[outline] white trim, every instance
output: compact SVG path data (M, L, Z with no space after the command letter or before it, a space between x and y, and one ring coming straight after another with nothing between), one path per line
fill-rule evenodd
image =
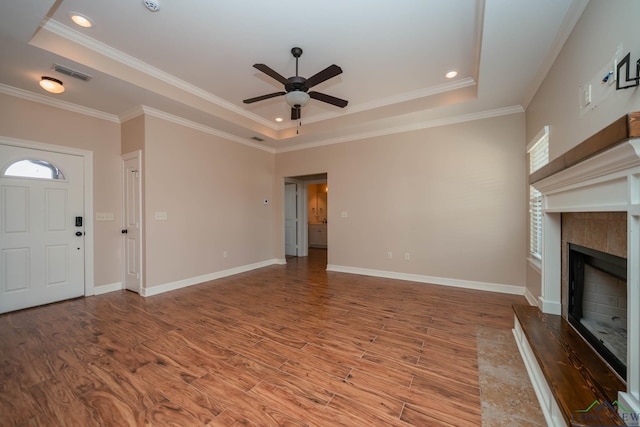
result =
M514 316L514 327L513 332L517 346L524 363L547 424L548 426L561 427L567 427L565 423L555 399L552 394L545 377L540 368L526 337L516 316Z
M84 178L84 213L85 221L84 280L85 296L94 295L94 226L93 203L93 152L86 150L14 138L4 136L0 136L0 144L13 146L30 149L34 149L78 156L83 158Z
M420 90L407 92L390 96L385 98L366 103L355 105L350 105L344 112L329 112L311 117L311 118L303 120L305 124L309 124L323 121L338 117L343 117L348 115L367 111L417 99L436 95L472 86L476 86L476 81L471 78L464 78L464 79L424 88ZM293 128L297 127L297 123L293 124L279 125L278 130Z
M618 396L618 402L628 411L638 414L640 414L640 404L638 400L634 398L630 394L625 392L619 391ZM637 423L628 425L638 425L637 420L633 420Z
M243 116L272 129L276 131L276 127L274 123L258 115L214 95L198 87L157 68L150 65L132 56L128 55L82 33L64 25L52 19L48 18L41 28L59 36L69 40L117 62L188 93L198 97L227 110Z
M245 139L217 129L197 123L163 111L147 106L141 106L143 112L148 115L196 130L235 142L271 153L275 153L274 149L270 147L252 142Z
M525 287L525 289L524 296L529 304L529 305L534 306L538 306L538 302L537 299L529 289Z
M400 126L387 128L375 131L361 133L314 142L307 143L275 149L275 153L281 153L347 142L376 137L437 127L497 117L513 114L523 113L524 109L519 105L507 107L448 117L406 124Z
M542 274L542 266L541 259L538 258L534 256L529 256L527 259L528 262L530 267L536 271L537 273Z
M326 269L329 271L347 273L386 278L431 284L455 287L502 293L518 295L525 295L525 287L521 286L462 280L404 273L395 272L344 266L328 264Z
M549 126L547 125L542 128L534 138L527 144L526 148L526 152L528 153L533 150L536 145L542 141L542 139L549 136Z
M0 93L30 101L73 112L100 119L116 123L120 123L118 116L65 101L47 96L20 89L0 83Z
M127 206L126 193L125 163L129 160L137 159L137 166L139 177L138 199L137 201L139 210L137 220L139 225L137 231L138 246L139 272L138 293L144 288L144 269L145 263L143 243L144 229L145 223L143 220L144 205L143 204L143 187L142 150L135 150L121 155L122 176L123 180L122 185L122 229L126 229L126 214L125 210ZM126 256L127 252L126 247L126 239L123 234L122 243L122 280L123 288L126 289L126 275L127 263Z
M640 138L635 138L616 145L599 154L543 179L533 184L543 195L543 236L542 287L539 307L544 313L561 314L561 212L623 211L627 213L627 289L628 309L626 399L628 406L636 408L640 406L640 267L637 261L640 257Z
M154 108L142 105L133 108L118 116L85 107L9 86L0 83L0 92L5 94L55 107L120 124L138 116L145 114L213 135L254 148L275 154L323 146L400 133L485 119L524 112L523 106L518 105L466 114L418 122L384 129L377 131L367 132L280 148L279 149L256 143L243 138Z
M122 282L117 282L111 284L95 286L94 289L94 295L100 295L116 291L122 290L123 286Z
M271 259L263 261L203 275L163 284L144 288L141 291L140 296L148 297L179 289L200 284L222 278L268 266L278 264L286 264L286 261L279 259Z

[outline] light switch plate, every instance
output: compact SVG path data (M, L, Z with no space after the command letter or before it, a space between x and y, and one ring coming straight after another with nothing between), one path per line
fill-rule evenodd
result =
M114 219L114 214L110 212L99 212L97 213L96 214L96 221L113 221Z
M165 221L163 220L168 220L168 216L167 212L161 212L157 211L154 216L155 218L155 220L159 220Z

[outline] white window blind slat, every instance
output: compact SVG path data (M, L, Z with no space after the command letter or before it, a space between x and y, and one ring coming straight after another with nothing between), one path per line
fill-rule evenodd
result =
M529 238L530 248L529 248L531 256L541 259L542 255L542 194L532 186L530 186L529 205L530 223ZM529 160L529 173L533 173L545 165L549 163L549 129L547 125L541 132L528 148Z

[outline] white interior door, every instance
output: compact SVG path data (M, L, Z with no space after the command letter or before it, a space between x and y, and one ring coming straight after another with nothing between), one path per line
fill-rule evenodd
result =
M125 289L140 293L142 276L141 269L141 173L141 166L140 151L123 156L124 190L124 227L122 231L124 238L124 256L125 262L124 281Z
M83 158L79 156L0 144L0 313L49 303L84 295L85 288L84 277L84 167Z
M297 250L297 245L298 241L297 234L297 185L294 183L286 183L285 186L285 255L296 256L298 255Z

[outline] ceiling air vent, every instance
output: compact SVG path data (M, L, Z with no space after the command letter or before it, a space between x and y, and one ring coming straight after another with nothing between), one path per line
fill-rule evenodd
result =
M58 64L53 64L52 69L53 70L62 74L79 79L83 81L89 81L92 77L88 75L72 69Z
M251 139L259 142L263 142L265 140L257 136L253 136L252 138L251 136Z

